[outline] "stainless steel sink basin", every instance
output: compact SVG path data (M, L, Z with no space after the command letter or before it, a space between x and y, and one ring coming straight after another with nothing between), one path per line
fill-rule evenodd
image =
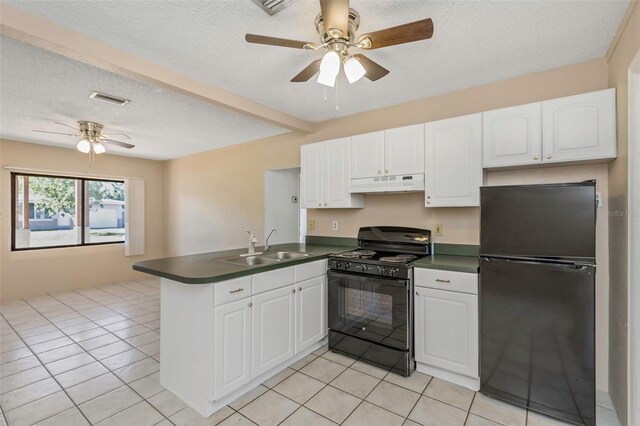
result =
M293 252L279 251L277 252L268 253L261 256L263 257L280 260L290 260L302 258L310 256L310 253L298 252Z
M215 259L216 260L228 263L244 266L259 266L271 264L275 263L279 261L279 259L272 258L268 258L264 256L259 255L249 256L237 256Z

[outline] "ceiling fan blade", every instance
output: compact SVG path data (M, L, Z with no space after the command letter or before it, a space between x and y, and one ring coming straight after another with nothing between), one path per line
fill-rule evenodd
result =
M324 31L328 34L330 29L335 29L340 30L343 37L347 37L348 33L349 11L349 0L320 0L321 11L322 13L322 18L324 25Z
M101 138L101 142L120 147L130 149L135 147L135 145L119 141L104 138Z
M308 48L315 48L315 44L308 42L274 37L258 35L254 34L245 34L245 40L250 43L262 44L276 46L284 47L301 49Z
M78 133L73 133L75 134L69 133L53 132L49 131L39 130L32 130L33 132L44 133L61 135L70 136L79 136L82 134Z
M366 72L365 77L371 81L375 81L385 76L389 73L389 70L383 67L362 54L357 54L353 55L358 59L364 68Z
M110 140L111 137L117 136L121 136L129 140L133 139L132 138L126 134L122 133L111 133L113 134L104 135L100 136Z
M74 130L74 131L78 131L78 127L73 126L60 122L54 121L54 123L60 125L68 127Z
M317 59L310 64L294 77L291 80L291 82L306 82L312 77L319 72L320 68L321 59Z
M363 43L362 48L367 49L374 49L401 44L428 39L433 36L434 27L431 18L422 20L362 35L358 38L358 43Z

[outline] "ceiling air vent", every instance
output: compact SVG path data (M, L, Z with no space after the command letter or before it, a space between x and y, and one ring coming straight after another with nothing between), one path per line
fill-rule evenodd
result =
M130 100L122 98L112 95L102 93L94 91L89 97L89 98L109 103L117 105L122 106L130 102Z
M251 0L257 4L265 11L270 15L273 15L280 11L289 5L294 0Z

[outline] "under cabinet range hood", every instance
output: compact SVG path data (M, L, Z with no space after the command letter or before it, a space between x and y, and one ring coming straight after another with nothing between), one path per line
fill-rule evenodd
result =
M381 176L366 178L351 178L349 192L351 193L391 193L414 192L423 192L425 187L424 184L424 174Z

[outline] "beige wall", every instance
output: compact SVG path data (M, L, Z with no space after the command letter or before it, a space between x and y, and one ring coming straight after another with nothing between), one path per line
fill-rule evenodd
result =
M169 161L165 165L166 255L179 255L246 246L246 228L254 231L262 242L264 235L264 209L263 178L265 169L299 166L299 145L307 143L429 121L607 88L607 63L603 60L596 60L447 94L326 122L320 123L316 132L308 135L290 134ZM360 226L386 224L432 228L437 223L443 225L443 236L435 239L439 242L479 244L479 208L453 208L425 209L423 192L415 194L366 195L364 209L308 210L308 219L315 219L315 229L309 234L354 237ZM597 253L598 268L597 283L598 301L597 312L600 319L598 326L598 362L597 381L599 389L607 389L608 325L608 251L606 207L599 209ZM487 184L498 184L510 182L554 182L597 179L598 188L607 199L607 165L601 164L487 173ZM339 220L339 231L331 231L331 220Z
M163 251L163 166L161 162L109 155L99 156L93 165L88 165L88 156L75 150L1 140L0 145L0 185L2 217L1 229L2 243L0 250L0 297L5 300L107 283L112 283L147 276L131 270L131 264L139 260L162 257ZM145 177L145 192L146 252L144 256L125 257L123 245L110 245L90 247L80 247L18 252L10 252L11 226L10 171L6 170L7 166L53 171L124 177Z
M610 238L610 321L610 378L609 391L620 419L623 425L627 423L627 406L628 376L627 361L628 335L628 278L627 274L628 240L628 217L626 213L628 208L628 70L631 62L640 49L640 7L636 2L632 2L632 13L608 62L609 87L617 87L618 147L618 158L609 166L609 185L610 211L615 212L622 212L622 215L614 214L609 216Z

